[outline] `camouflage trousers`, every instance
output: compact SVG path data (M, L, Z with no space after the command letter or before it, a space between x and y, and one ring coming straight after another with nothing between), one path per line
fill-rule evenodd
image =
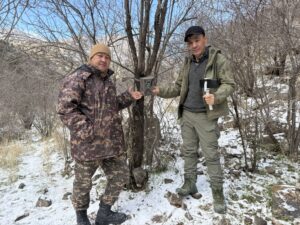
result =
M90 192L92 188L92 178L98 167L101 167L105 174L107 179L107 185L104 193L101 197L101 201L109 205L113 205L117 201L118 197L124 186L128 182L129 176L129 171L128 167L126 163L126 155L121 155L121 156L109 158L108 159L91 161L75 161L75 178L73 183L73 187L72 202L75 210L85 210L89 207L90 199Z
M184 110L183 115L181 119L181 130L183 142L182 149L182 154L184 161L184 167L185 177L189 177L196 181L197 175L197 166L199 154L199 144L202 152L206 162L207 170L210 180L210 184L214 186L222 186L223 182L223 173L220 162L220 155L218 151L218 139L220 135L219 129L217 125L217 120L208 120L206 113L195 113Z

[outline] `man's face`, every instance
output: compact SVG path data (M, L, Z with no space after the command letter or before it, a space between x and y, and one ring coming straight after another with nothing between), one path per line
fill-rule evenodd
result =
M207 43L207 38L205 36L201 35L192 35L192 36L188 38L187 43L188 49L196 58L200 56L204 51L205 47Z
M102 72L107 72L107 71L109 68L111 60L109 56L107 54L103 53L98 53L96 54L92 57L92 58L90 62L90 64Z

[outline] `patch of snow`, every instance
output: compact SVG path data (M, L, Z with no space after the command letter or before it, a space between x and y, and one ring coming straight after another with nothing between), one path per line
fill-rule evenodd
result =
M286 209L288 211L292 211L290 212L295 211L297 210L297 209L290 205L285 202L283 202L282 205L282 207Z
M75 214L70 199L62 200L63 195L68 192L72 192L73 177L69 178L62 177L61 172L64 167L64 159L56 149L52 140L27 143L26 149L16 174L19 178L17 182L7 184L9 172L1 169L0 174L1 183L0 188L0 224L47 225L76 225ZM156 223L152 221L154 216L162 216L161 225L172 225L182 222L188 225L196 224L209 225L215 224L221 217L213 211L212 203L213 203L206 167L199 163L197 168L205 173L202 175L198 175L197 186L203 197L199 200L189 197L184 198L184 202L187 206L187 211L171 206L165 197L166 191L175 192L176 188L183 184L183 159L177 156L175 162L169 166L168 171L161 173L150 173L148 188L144 191L136 193L129 191L123 191L113 208L126 213L132 217L123 225L151 225ZM250 215L261 215L272 218L271 210L268 206L268 189L271 185L281 182L291 183L296 182L298 177L297 172L289 171L286 165L287 160L276 161L275 159L268 159L264 162L259 160L258 170L263 169L267 164L276 167L276 171L282 171L285 175L281 177L266 174L260 175L259 173L249 174L242 171L239 178L234 178L230 175L229 168L224 168L225 179L224 188L228 210L226 217L233 225L239 225L243 223L245 214ZM232 154L243 154L239 140L239 133L235 130L229 130L221 133L219 144ZM91 194L91 203L88 211L89 215L97 213L98 207L98 197L94 185ZM37 208L35 205L39 197L45 197L52 200L52 206L45 208ZM250 202L244 196L258 196L261 201ZM30 215L17 222L13 220L27 212ZM178 156L179 150L165 146L165 151L174 151ZM173 179L172 183L164 184L164 178ZM190 221L184 216L188 212L194 219ZM180 131L176 130L177 138L180 143ZM18 189L21 183L25 184L24 189ZM237 195L238 199L233 199L232 195ZM224 158L222 157L222 163L224 167ZM230 148L235 145L238 148ZM296 168L296 164L290 164Z

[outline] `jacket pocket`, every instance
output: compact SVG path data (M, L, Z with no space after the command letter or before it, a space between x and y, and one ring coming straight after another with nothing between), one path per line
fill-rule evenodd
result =
M94 139L94 124L91 122L86 122L77 130L72 132L74 137L77 140L81 142L92 142Z

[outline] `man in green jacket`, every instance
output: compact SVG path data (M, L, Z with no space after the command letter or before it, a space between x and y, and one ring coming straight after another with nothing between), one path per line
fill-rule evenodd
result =
M192 195L198 192L196 185L197 177L197 167L199 142L206 161L207 169L210 180L214 202L214 208L215 212L224 214L226 211L226 206L223 191L223 174L220 162L220 156L218 150L218 139L220 135L217 124L218 118L228 114L229 110L228 108L227 97L233 92L235 85L228 63L225 58L221 53L221 51L207 45L207 40L204 29L199 26L192 26L186 31L184 40L187 44L187 48L191 54L185 60L178 77L174 85L164 87L158 86L154 87L152 91L153 94L163 98L171 98L180 96L178 111L178 118L180 119L182 138L183 140L182 153L184 161L184 185L180 188L176 189L177 193L183 196ZM209 92L204 92L204 86L209 87ZM207 78L207 85L203 85Z

